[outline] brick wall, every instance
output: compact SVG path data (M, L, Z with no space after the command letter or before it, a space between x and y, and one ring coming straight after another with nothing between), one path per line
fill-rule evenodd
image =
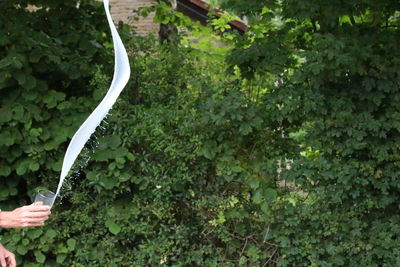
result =
M158 32L159 28L158 24L153 23L153 15L150 14L147 18L142 18L138 21L134 21L133 18L135 14L132 11L140 7L149 6L156 0L110 0L111 13L114 21L116 24L120 21L136 26L136 30L139 34L156 33Z

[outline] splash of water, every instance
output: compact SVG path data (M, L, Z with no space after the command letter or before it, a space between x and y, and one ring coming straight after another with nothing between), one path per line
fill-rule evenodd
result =
M130 69L128 57L125 48L112 20L109 8L109 0L104 0L103 2L108 22L111 32L114 46L115 60L114 76L110 87L106 95L101 102L80 127L73 137L68 147L64 157L60 179L56 193L56 198L59 194L65 179L79 154L91 136L112 107L115 102L128 81L130 76Z

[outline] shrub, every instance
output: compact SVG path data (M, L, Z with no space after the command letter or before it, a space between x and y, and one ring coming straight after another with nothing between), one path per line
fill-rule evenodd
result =
M294 201L291 197L273 212L277 217L274 226L274 239L280 247L280 266L397 266L400 259L398 247L399 239L398 217L399 189L398 169L399 163L399 133L398 122L400 77L399 72L399 3L392 1L353 1L346 3L319 1L254 1L250 4L242 1L229 0L230 7L249 15L249 20L255 25L237 44L229 59L233 66L238 66L246 77L267 73L276 77L276 84L264 97L266 116L279 123L283 133L290 140L298 143L300 151L286 156L291 164L281 174L282 180L294 182L298 189L306 191L308 196Z

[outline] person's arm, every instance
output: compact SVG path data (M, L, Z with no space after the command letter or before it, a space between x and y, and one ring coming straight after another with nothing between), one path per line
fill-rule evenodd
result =
M31 205L18 208L12 211L0 211L0 228L18 228L38 226L43 226L45 220L47 220L49 215L51 214L49 206L39 205L36 203Z
M16 267L16 262L15 255L9 251L1 244L0 245L0 265L3 267Z

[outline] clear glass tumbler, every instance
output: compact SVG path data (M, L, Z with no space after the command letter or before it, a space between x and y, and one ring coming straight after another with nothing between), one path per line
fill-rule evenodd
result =
M34 203L42 201L44 206L45 205L52 207L51 206L54 204L56 196L55 193L51 192L52 191L41 189L43 190L39 190L35 197Z

